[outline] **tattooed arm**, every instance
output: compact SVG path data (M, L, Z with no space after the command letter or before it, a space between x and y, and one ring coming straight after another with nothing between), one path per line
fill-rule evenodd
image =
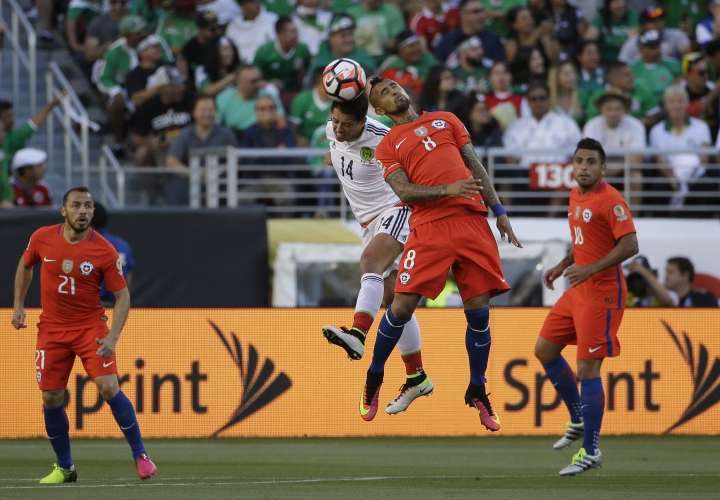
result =
M402 169L398 169L387 177L386 181L397 195L401 201L408 203L432 201L441 198L458 196L470 198L481 193L481 188L480 181L473 179L463 179L450 184L432 186L428 186L411 183L406 174Z

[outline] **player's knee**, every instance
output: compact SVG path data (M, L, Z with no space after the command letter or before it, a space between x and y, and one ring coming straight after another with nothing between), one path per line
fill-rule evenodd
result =
M367 273L382 274L384 271L377 257L374 252L370 251L366 251L361 255L360 262L360 267L363 274Z
M116 380L103 380L101 381L97 381L98 390L102 398L106 401L115 397L119 391L119 385Z
M481 334L485 334L489 337L489 306L485 306L475 309L466 309L465 314L469 327L474 333Z
M409 321L414 311L409 305L401 301L394 300L391 305L391 309L394 317L398 319L405 322Z
M556 353L548 349L544 342L539 339L535 346L534 353L535 357L544 365L549 363L553 361L557 357Z
M601 360L578 360L577 371L577 376L578 380L585 380L592 379L600 377Z
M60 407L64 403L65 395L65 390L64 389L60 390L44 391L42 393L43 405L47 408L55 408Z

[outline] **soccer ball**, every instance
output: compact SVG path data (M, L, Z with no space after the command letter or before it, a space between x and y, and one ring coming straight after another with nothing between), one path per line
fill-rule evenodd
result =
M337 101L349 102L355 99L364 91L366 84L366 76L362 66L352 59L340 58L329 63L325 68L323 74L323 84L325 91L330 98Z

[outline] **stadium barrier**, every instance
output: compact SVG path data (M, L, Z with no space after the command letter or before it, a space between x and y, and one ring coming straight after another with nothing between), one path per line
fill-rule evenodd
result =
M145 437L193 437L420 436L491 435L482 429L476 413L462 403L468 377L464 340L465 320L460 310L422 310L417 313L423 332L423 359L436 387L433 395L416 401L406 413L391 417L380 411L373 423L361 421L357 408L369 359L351 363L339 349L326 343L319 330L324 323L344 324L352 317L350 309L134 309L120 343L117 361L123 389L134 403ZM604 422L605 434L720 434L720 310L671 309L627 310L621 330L622 356L607 360L602 370L607 406ZM491 319L493 346L488 374L493 403L502 418L502 435L558 435L567 419L566 411L533 355L533 345L548 309L507 309L494 309ZM44 436L40 398L36 385L34 327L21 331L10 330L10 309L0 309L3 338L0 396L4 410L0 414L0 439ZM67 406L72 435L86 437L118 437L119 433L108 408L104 408L95 388L77 361L69 381ZM392 354L380 396L382 407L396 395L405 373L398 354ZM30 326L37 320L38 310L31 310L28 318ZM575 348L569 347L565 353L574 366ZM372 352L374 333L370 335L368 353Z

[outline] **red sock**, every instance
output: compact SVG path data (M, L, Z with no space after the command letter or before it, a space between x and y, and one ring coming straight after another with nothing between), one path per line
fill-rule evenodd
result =
M367 333L370 329L374 320L372 316L365 312L355 312L352 327L357 328Z
M402 358L405 365L407 375L411 376L423 371L422 357L420 350L418 352L406 355L402 355Z

